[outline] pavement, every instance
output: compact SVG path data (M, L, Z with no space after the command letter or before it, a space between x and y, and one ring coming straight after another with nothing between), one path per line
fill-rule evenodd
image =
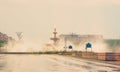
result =
M1 62L0 60L1 65L3 64L2 60L3 62L4 60L4 64L5 65L0 67L4 67L3 68L0 72L120 72L120 66L118 65L109 64L102 62L97 61L93 61L85 59L71 57L59 55L50 55L46 54L38 55L40 54L36 55L28 55L30 54L25 55L27 54L23 55L25 54L19 55L21 54L17 55L16 54L14 55L7 55L9 54L5 55L5 58L1 58Z

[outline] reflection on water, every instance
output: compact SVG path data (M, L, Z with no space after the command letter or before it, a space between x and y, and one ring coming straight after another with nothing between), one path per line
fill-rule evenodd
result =
M6 66L6 62L5 57L4 55L0 55L0 72L3 70L4 70L5 66Z
M117 70L115 70L120 68L118 67L113 65L105 64L94 62L89 61L81 59L74 58L62 56L56 55L1 55L0 58L0 72L97 72L102 71L100 72L104 71L103 72L105 71L110 72L117 72Z

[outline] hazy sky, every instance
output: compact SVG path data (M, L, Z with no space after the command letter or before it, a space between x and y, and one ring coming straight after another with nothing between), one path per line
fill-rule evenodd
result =
M60 34L69 33L86 34L103 34L107 39L108 37L111 38L120 37L120 0L0 0L0 31L16 38L15 32L23 32L24 39L39 40L43 41L47 41L51 35L54 27L56 27L59 33Z

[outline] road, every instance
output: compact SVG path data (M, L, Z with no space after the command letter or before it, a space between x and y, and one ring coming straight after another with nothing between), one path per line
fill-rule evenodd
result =
M0 72L120 72L120 66L113 65L104 63L97 62L81 59L70 57L63 56L59 55L3 55L5 56L0 56Z

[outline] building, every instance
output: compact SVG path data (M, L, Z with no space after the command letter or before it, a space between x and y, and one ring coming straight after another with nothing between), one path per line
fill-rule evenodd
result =
M78 44L82 43L82 44L86 42L95 42L103 40L103 39L102 35L79 35L75 34L71 33L73 34L63 34L59 36L62 41L64 41L66 38L66 40L71 42L72 43Z
M65 46L73 45L73 47L74 45L73 50L78 51L83 51L79 54L75 53L74 55L79 55L83 57L84 58L91 58L101 60L105 60L109 61L108 60L112 61L116 60L120 60L120 39L104 39L102 35L85 35L69 34L63 34L58 37L60 37L60 41L64 43L64 41L68 41L66 43L68 44ZM87 43L91 43L92 44L92 48L87 51L86 52L86 47L85 47Z
M85 48L87 43L91 43L92 45L92 51L94 52L113 52L117 51L120 52L120 39L104 39L102 35L81 35L75 34L71 33L73 34L62 34L59 36L60 40L60 42L66 43L64 42L67 41L67 46L71 45L75 46L74 47L73 46L74 50L85 51ZM87 51L91 51L90 49Z

